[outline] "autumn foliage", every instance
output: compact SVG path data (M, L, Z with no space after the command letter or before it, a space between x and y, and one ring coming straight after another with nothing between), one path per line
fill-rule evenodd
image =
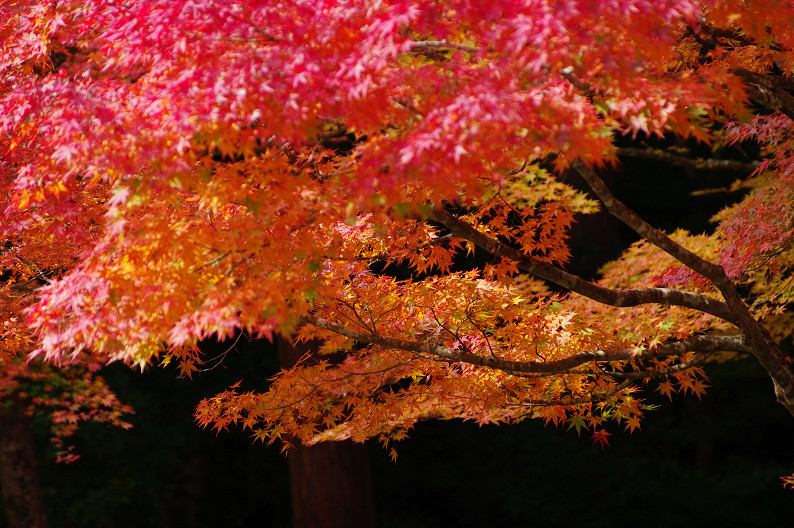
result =
M99 374L102 361L88 355L79 356L61 366L41 360L29 358L29 354L37 348L37 341L26 321L25 310L37 301L36 289L51 278L61 276L76 264L92 230L88 225L99 226L94 220L101 217L101 202L92 193L82 193L74 196L80 202L81 214L79 220L66 220L46 215L28 224L21 230L6 237L0 255L1 278L0 291L0 406L13 408L19 412L46 416L50 425L50 439L55 449L57 461L71 462L79 457L70 439L81 422L100 422L128 429L131 425L124 420L124 415L133 412L130 407L121 403ZM63 228L84 221L83 238L66 234ZM10 194L4 192L0 199L3 207L8 206ZM5 218L8 222L15 217L13 211L7 211Z
M350 438L400 440L418 419L461 418L490 423L532 418L592 431L594 442L606 443L608 421L633 432L646 409L640 390L702 394L706 386L703 365L712 359L751 354L768 371L780 402L794 415L794 374L781 346L791 338L794 195L794 84L794 8L782 1L599 0L515 1L334 0L211 2L99 0L1 3L0 100L4 266L14 252L41 252L51 273L24 314L38 341L36 355L61 364L73 361L177 362L187 375L200 365L199 341L238 334L271 338L278 333L322 341L321 353L278 375L264 392L232 388L198 405L198 422L218 428L240 423L264 441L305 442ZM696 168L734 164L674 152L617 148L617 138L674 138L724 154L731 145L760 151L759 159L742 161L744 198L716 215L713 234L662 233L622 204L598 176L631 154ZM593 283L567 272L569 227L603 206L642 238ZM568 173L578 173L590 187L590 195L566 183ZM50 262L64 244L70 247L68 265ZM476 255L479 266L461 267L465 255Z

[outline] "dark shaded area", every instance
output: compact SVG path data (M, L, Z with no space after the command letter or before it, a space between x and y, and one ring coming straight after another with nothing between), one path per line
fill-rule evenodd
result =
M589 434L555 429L535 420L511 426L478 426L457 421L421 423L404 442L397 445L399 457L393 464L383 449L370 445L375 504L380 527L580 526L597 527L646 526L651 527L738 526L788 527L794 514L794 493L781 488L779 477L794 472L794 422L774 400L768 377L750 360L708 366L713 385L702 400L677 395L672 402L650 391L647 395L660 409L648 413L641 430L630 435L613 426L610 448L593 447ZM197 428L190 413L200 396L221 389L220 377L233 384L245 367L250 381L263 363L272 363L276 355L254 350L228 357L229 369L207 372L193 382L176 379L172 370L155 370L141 374L112 366L108 378L125 399L138 407L134 429L126 432L88 425L78 434L77 447L83 458L71 465L55 465L51 458L41 458L41 478L52 527L185 527L289 527L291 514L286 460L277 447L255 444L240 429L218 433Z
M33 421L31 416L27 414L25 405L21 402L12 400L0 406L0 486L2 490L2 501L8 526L12 528L47 528L48 524L37 475L34 445Z
M790 526L794 508L794 495L780 486L779 476L792 473L794 424L783 408L775 404L767 376L750 361L711 366L713 386L702 400L677 395L672 402L653 394L647 395L662 406L647 415L641 430L631 435L613 427L609 448L594 447L587 432L579 439L575 432L544 427L541 422L531 421L512 426L484 427L458 422L421 424L399 448L400 457L391 469L382 464L376 467L390 478L376 478L376 490L384 527L492 526L601 527Z
M371 484L369 456L366 445L346 440L339 442L330 442L309 446L298 445L291 449L288 458L293 524L293 528L371 528L376 526Z
M39 443L42 484L52 527L112 527L125 528L290 526L287 463L278 448L254 444L249 434L239 429L218 432L198 427L193 418L193 410L202 397L210 396L245 378L244 389L264 389L266 380L276 372L278 363L273 347L264 343L245 344L245 355L233 349L226 354L221 365L207 364L208 371L195 374L193 380L179 379L174 368L152 368L142 374L120 365L111 365L105 372L106 380L125 402L134 406L137 413L129 418L134 429L123 431L92 424L82 425L75 440L80 459L71 465L54 464L43 430ZM209 355L222 354L231 344L220 344Z

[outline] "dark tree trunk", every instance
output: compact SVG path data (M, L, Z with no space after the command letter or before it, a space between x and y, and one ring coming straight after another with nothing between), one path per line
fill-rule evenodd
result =
M297 445L291 448L288 455L293 519L293 528L372 528L376 525L371 487L369 461L366 446L349 441L337 442L327 442L311 446ZM311 346L302 342L294 347L289 340L280 339L278 344L281 364L286 367L293 365L306 353L311 350Z
M26 414L23 406L16 402L7 406L0 404L0 483L9 528L44 528L48 526L38 478L33 443L32 417Z

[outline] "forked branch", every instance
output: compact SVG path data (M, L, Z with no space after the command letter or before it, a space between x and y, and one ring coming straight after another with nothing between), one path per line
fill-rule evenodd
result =
M778 401L794 416L794 373L786 357L781 351L765 327L754 319L747 306L731 280L720 265L709 262L688 250L640 218L637 214L616 198L592 169L579 160L575 160L573 166L601 200L609 212L641 236L712 282L718 289L725 299L725 307L730 313L724 319L732 322L739 327L746 337L750 351L769 374L773 381Z

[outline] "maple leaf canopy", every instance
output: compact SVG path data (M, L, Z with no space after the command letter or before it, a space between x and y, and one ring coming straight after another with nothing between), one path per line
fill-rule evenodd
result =
M205 2L167 0L4 2L0 8L0 135L4 252L51 243L74 245L74 261L38 291L38 300L25 311L41 357L64 363L84 356L140 364L177 361L188 375L201 360L198 344L205 339L282 334L323 343L317 355L278 375L263 393L232 388L201 403L196 413L201 424L222 428L240 422L262 440L399 439L419 419L457 417L487 423L535 418L592 429L596 443L608 442L603 426L610 419L634 431L645 408L638 390L654 379L663 393L704 391L703 363L711 358L750 353L768 371L780 403L794 414L794 375L779 345L791 338L792 201L794 13L787 2L663 0L392 1L336 0ZM749 189L742 201L719 213L714 234L663 233L644 221L615 197L599 176L628 154L699 167L720 166L719 160L684 158L672 152L619 150L615 141L623 136L668 138L714 146L757 144L762 155L740 185ZM571 222L599 207L605 208L642 237L595 283L565 271ZM578 172L593 193L589 196L566 183L565 173ZM463 269L458 263L472 253L483 265Z
M85 242L95 234L100 225L96 220L102 218L102 203L94 193L82 192L73 196L78 199L81 212L79 219L67 220L66 225L76 221L82 223L79 236L54 236L65 224L62 218L45 217L4 238L0 258L0 405L13 408L20 413L45 416L50 426L50 440L55 449L56 461L71 462L80 458L70 440L80 423L88 421L109 424L127 429L132 425L123 419L125 415L133 412L132 408L120 402L100 374L101 362L87 354L75 357L67 364L59 365L28 356L37 346L36 338L26 321L25 310L37 301L37 288L51 279L62 275L78 262ZM2 193L3 204L7 205L9 194ZM5 219L11 222L15 213L9 212Z

